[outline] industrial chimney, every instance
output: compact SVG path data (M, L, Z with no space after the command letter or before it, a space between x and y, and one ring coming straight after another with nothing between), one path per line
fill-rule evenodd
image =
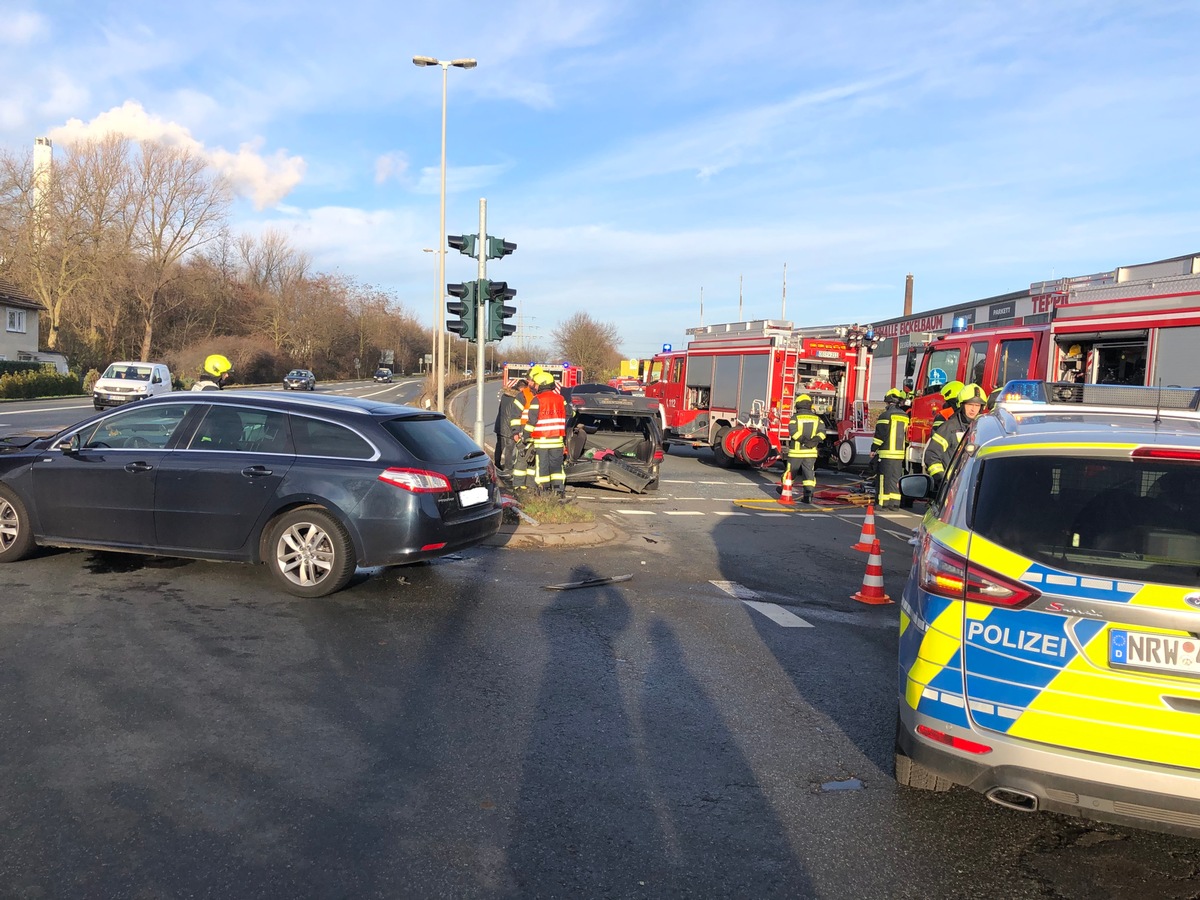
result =
M913 276L910 272L906 277L903 314L906 318L912 314L913 300Z

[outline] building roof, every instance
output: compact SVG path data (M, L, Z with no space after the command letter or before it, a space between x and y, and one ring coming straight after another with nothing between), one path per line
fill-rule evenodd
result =
M41 311L45 309L44 305L24 292L14 283L8 279L0 277L0 306L8 306Z

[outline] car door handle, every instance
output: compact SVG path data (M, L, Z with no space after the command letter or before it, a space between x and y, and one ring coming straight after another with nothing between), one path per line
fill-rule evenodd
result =
M132 462L124 466L125 471L132 473L149 471L153 469L152 465L145 462L139 461L137 462Z
M256 465L245 468L241 470L241 474L250 478L268 476L272 475L272 470L260 465Z

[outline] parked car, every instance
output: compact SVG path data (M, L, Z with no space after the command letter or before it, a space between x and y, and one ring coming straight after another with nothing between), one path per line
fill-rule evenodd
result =
M307 390L311 391L315 390L316 379L315 376L311 371L302 369L293 369L283 378L283 386L285 390Z
M275 392L176 392L88 419L51 437L6 440L0 447L0 563L21 560L39 545L99 549L172 556L265 563L280 586L299 597L320 597L342 589L358 567L397 565L435 557L480 543L498 529L502 515L494 469L485 452L440 413L347 397L291 398Z
M925 474L901 478L902 493L931 502L917 535L913 570L902 596L899 646L899 714L895 771L899 783L937 791L964 784L1011 810L1043 809L1200 837L1200 410L1200 390L1015 382L1005 386L995 412L980 417L966 434L937 492Z
M170 392L172 388L171 373L165 364L134 361L123 361L110 364L94 384L92 389L94 409L99 410Z
M570 403L571 397L575 394L598 394L602 393L613 394L620 394L621 392L616 388L606 384L592 383L584 383L570 387L564 387L560 388L565 403Z
M374 382L379 383L392 383L393 379L393 373L390 368L380 367L375 372L373 378Z
M639 493L656 490L659 484L659 467L664 456L663 439L657 401L613 393L579 393L576 387L568 407L566 484L596 483Z

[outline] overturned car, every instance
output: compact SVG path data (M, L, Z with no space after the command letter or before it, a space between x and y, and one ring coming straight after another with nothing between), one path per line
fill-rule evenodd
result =
M567 406L567 420L565 476L567 484L599 484L636 493L657 490L659 482L659 468L664 455L664 445L657 400L620 394L573 392Z

